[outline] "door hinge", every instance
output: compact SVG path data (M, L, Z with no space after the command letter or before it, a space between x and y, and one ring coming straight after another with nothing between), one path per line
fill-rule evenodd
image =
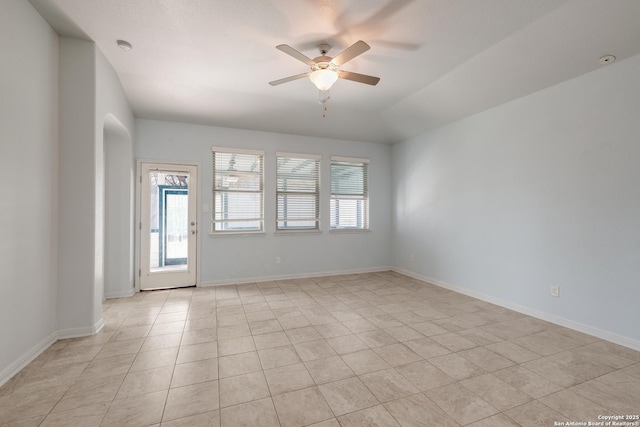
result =
M140 222L139 222L139 227L140 231L142 227L142 223Z
M139 277L141 277L141 269L139 269Z

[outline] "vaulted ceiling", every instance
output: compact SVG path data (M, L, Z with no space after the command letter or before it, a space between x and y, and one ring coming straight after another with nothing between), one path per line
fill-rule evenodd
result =
M388 143L396 142L602 67L597 60L605 54L614 54L618 61L640 53L640 0L213 0L29 0L59 34L94 41L116 70L136 117L333 138ZM325 119L315 86L306 78L273 87L267 82L307 71L306 65L275 49L276 45L287 44L312 58L319 55L318 44L329 43L332 57L359 39L366 41L372 49L344 65L345 69L382 78L376 87L340 80L333 86ZM129 41L134 48L127 53L116 46L118 38Z

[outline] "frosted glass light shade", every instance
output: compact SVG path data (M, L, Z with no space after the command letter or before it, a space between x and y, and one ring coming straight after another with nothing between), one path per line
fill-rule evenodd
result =
M319 69L310 73L310 79L319 90L324 91L329 90L338 78L337 72L327 69Z

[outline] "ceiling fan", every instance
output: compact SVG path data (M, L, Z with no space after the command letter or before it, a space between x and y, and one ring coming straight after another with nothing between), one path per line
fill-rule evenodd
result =
M360 55L371 48L368 44L361 40L355 43L344 50L335 57L326 56L331 47L327 44L318 45L321 55L312 59L293 48L285 44L276 46L277 49L308 65L312 69L308 72L269 82L270 85L274 86L309 76L310 79L318 89L322 92L328 91L338 78L376 86L379 81L379 77L370 76L339 69L342 65Z

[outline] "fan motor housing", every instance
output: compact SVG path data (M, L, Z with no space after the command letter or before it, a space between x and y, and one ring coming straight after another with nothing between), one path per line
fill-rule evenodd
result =
M316 63L310 67L313 71L325 69L335 71L337 70L337 66L331 62L332 58L327 56L322 56L312 59Z

